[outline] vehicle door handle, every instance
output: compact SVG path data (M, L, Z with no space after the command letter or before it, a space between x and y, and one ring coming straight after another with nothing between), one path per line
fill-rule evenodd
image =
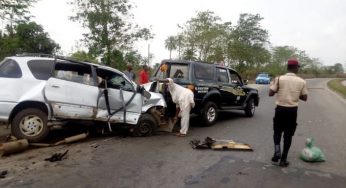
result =
M61 86L53 85L50 87L57 88L61 88L59 87Z

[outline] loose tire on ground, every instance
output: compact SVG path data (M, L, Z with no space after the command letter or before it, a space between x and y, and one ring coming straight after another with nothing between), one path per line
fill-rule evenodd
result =
M48 135L49 131L49 129L47 123L47 114L44 112L38 109L33 108L29 108L23 110L16 114L11 124L11 129L12 135L19 139L26 139L30 142L38 142L43 140Z
M253 117L255 112L255 103L253 98L251 98L247 103L246 107L244 111L245 111L245 116L248 117Z
M139 119L137 125L136 124L133 132L133 136L143 137L147 136L151 136L154 132L157 126L157 123L153 116L150 114L143 114Z
M214 102L210 101L204 105L204 106L202 110L201 115L203 119L205 127L206 126L210 126L215 124L217 120L218 116L218 108L216 104Z

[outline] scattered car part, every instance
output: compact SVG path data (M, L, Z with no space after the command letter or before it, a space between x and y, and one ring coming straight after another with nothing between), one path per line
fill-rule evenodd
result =
M236 150L249 151L253 151L253 150L250 145L247 144L234 142L233 140L218 140L208 137L206 137L204 141L205 142L202 142L196 139L190 141L190 145L191 144L193 149L204 149L223 150Z
M83 133L78 135L77 135L65 138L65 139L55 143L54 146L61 145L61 144L65 144L74 142L84 139L88 136L88 133Z
M42 143L32 143L28 144L31 146L40 147L46 147L55 146L63 144L66 144L78 141L85 139L88 135L88 133L81 133L83 134L79 134L74 136L68 137L62 140L52 144Z
M20 140L14 141L6 143L1 143L0 146L0 156L5 155L6 155L23 151L27 149L29 145L29 143L27 139L22 139Z
M63 153L57 153L53 154L50 158L43 159L46 161L55 162L57 161L60 161L66 158L66 154L67 154L69 150L67 150Z
M2 171L0 173L0 178L5 178L8 173L8 171L6 170Z

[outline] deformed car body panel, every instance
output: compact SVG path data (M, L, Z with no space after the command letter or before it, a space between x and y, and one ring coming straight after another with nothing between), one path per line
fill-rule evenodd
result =
M142 108L142 112L147 112L150 108L155 107L161 107L165 108L167 107L166 100L165 102L164 98L161 93L151 92L150 91L151 97L149 99L145 100L145 102Z
M53 115L58 118L87 119L93 119L96 114L97 100L99 93L98 87L84 84L77 83L54 78L50 78L47 82L45 88L45 96L48 102L52 107Z

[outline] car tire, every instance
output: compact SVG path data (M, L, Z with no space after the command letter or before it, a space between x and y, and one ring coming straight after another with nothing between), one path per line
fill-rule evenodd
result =
M245 116L248 117L253 117L255 112L255 105L254 98L250 98L249 101L248 101L246 106L244 110L245 112Z
M29 108L23 110L16 114L11 124L11 131L13 135L14 136L19 139L26 139L30 142L37 142L41 141L46 138L49 132L49 128L47 124L47 120L48 118L46 113L39 109L33 108Z
M132 134L133 136L140 137L151 136L154 132L157 126L157 123L153 116L150 114L144 114L139 118L138 122L135 127Z
M201 114L205 126L210 126L215 124L217 120L218 116L218 108L216 104L214 102L210 101L206 103L203 108Z

